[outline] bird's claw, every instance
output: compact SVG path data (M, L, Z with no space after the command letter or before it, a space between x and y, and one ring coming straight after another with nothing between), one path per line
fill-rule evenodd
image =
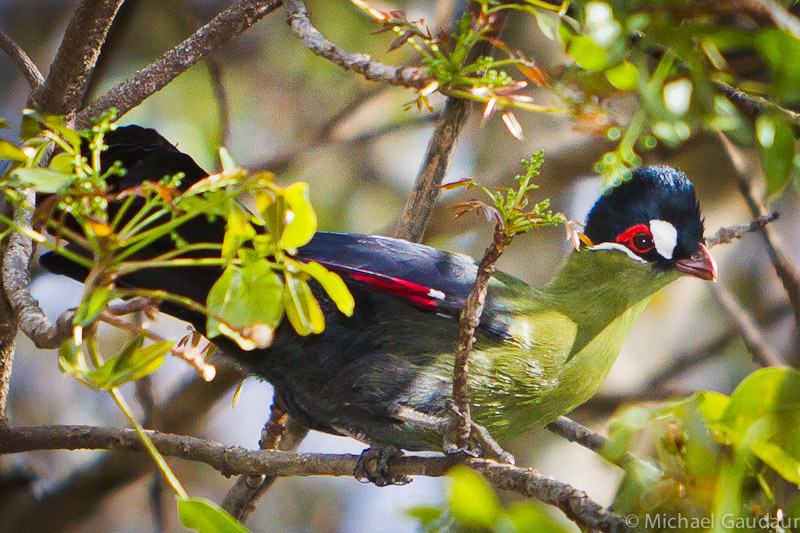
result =
M474 422L471 423L470 434L470 440L477 445L472 448L468 442L466 446L458 446L455 438L463 416L451 400L445 404L451 416L443 421L440 433L443 439L443 449L447 455L455 455L464 454L472 458L485 457L504 463L514 465L515 459L512 454L506 451L495 441L486 428Z
M402 457L403 455L402 451L395 446L373 446L363 451L356 464L353 474L359 481L367 483L372 483L380 487L392 485L404 485L411 482L411 478L405 475L400 475L396 474L391 471L392 462Z

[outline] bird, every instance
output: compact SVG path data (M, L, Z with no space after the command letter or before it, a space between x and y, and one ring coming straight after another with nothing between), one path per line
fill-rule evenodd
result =
M704 224L694 187L684 173L667 165L634 169L628 178L601 195L589 213L584 228L585 242L567 256L561 268L548 283L539 289L497 270L489 283L485 306L470 357L469 383L473 419L501 444L531 429L544 426L587 401L598 391L619 353L630 328L653 294L682 275L715 282L718 268L704 243ZM274 402L305 428L352 437L371 445L385 445L411 451L442 449L444 439L435 422L451 416L454 355L459 335L459 315L476 278L477 264L471 257L389 237L319 232L293 256L297 261L315 261L340 275L356 301L352 316L345 316L316 284L313 289L327 320L324 332L300 337L285 320L277 328L270 347L246 351L224 336L216 337L213 342L242 368L274 385ZM128 171L115 186L119 190L180 172L186 175L184 187L208 174L154 130L128 125L106 135L107 148L102 157L105 168L118 160ZM217 267L153 268L118 279L117 283L134 287L168 290L202 304L222 270ZM197 219L177 230L188 243L223 239L225 221ZM87 270L51 251L39 259L44 269L83 281ZM169 302L161 302L160 310L192 324L197 331L205 334L206 316Z

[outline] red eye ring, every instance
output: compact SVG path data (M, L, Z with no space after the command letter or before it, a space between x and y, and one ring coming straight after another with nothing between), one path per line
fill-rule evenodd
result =
M617 236L616 241L618 243L624 244L634 251L641 254L648 252L654 248L654 243L651 231L646 224L639 224L629 228Z

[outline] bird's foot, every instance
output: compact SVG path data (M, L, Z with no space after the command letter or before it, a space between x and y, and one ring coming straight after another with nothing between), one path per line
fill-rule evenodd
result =
M486 428L473 422L471 426L471 438L477 441L483 451L485 457L493 459L498 462L513 465L515 464L515 459L513 455L505 450L495 441Z
M474 457L486 457L502 463L515 464L514 457L503 449L491 436L486 428L474 422L471 423L470 440L466 446L461 446L457 437L457 432L461 424L463 417L452 401L448 401L446 405L449 415L442 417L430 415L405 406L398 407L391 416L415 427L435 432L442 438L444 452L449 455L456 454Z
M447 405L451 416L443 421L440 433L443 439L443 448L448 455L455 454L465 454L471 457L484 457L508 464L516 464L513 455L503 449L494 439L486 428L472 421L470 427L470 435L469 440L476 444L477 448L472 448L468 442L466 446L458 446L456 438L463 419L463 416L451 400Z
M353 474L359 481L372 483L380 487L392 485L404 485L411 482L411 478L405 475L400 475L396 474L391 471L392 462L402 457L403 453L398 447L390 445L375 445L363 451L356 464Z

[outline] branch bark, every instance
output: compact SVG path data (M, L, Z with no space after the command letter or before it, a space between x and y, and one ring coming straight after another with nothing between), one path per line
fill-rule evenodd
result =
M119 115L123 115L169 83L175 78L207 55L233 39L279 7L281 0L244 0L219 14L207 24L199 29L188 38L154 62L137 72L132 76L111 89L76 115L75 123L80 127L85 127L91 124L91 118L112 107L116 108Z
M422 88L432 82L433 78L429 76L427 68L390 66L373 60L369 55L351 52L343 49L331 42L318 30L314 27L310 20L310 14L301 0L284 0L284 5L292 31L309 50L343 68L359 73L368 80L375 81L412 88Z
M457 144L467 120L470 103L465 100L452 97L448 97L443 111L437 120L421 167L395 233L395 237L413 242L422 242L426 227L441 192L441 185L451 164Z
M38 88L44 83L44 78L38 68L24 51L20 48L18 44L2 31L0 31L0 50L4 51L17 66L33 91Z
M155 467L151 459L145 456L132 457L121 454L111 454L85 468L74 472L65 480L28 505L15 508L12 516L4 516L0 527L0 531L54 531L63 530L67 524L84 519L92 515L111 493L153 472ZM156 424L162 431L180 434L195 432L203 424L213 402L222 396L242 378L240 372L222 368L212 382L208 383L195 377L165 401L163 406L147 424Z
M453 380L453 400L460 416L456 432L457 440L460 446L466 446L472 427L470 408L470 395L468 385L468 370L469 356L472 346L475 341L475 331L480 323L480 319L484 308L488 285L495 270L496 262L513 239L498 225L495 229L492 243L486 251L478 267L476 279L459 318L459 340L456 352Z
M721 284L715 284L712 288L712 292L730 320L733 326L740 334L748 350L752 355L755 362L762 366L780 366L785 363L764 337L760 329L751 316L736 300L732 294Z
M773 227L768 225L761 229L760 233L764 241L770 260L777 275L784 287L795 318L795 333L800 332L800 271L784 252ZM739 189L753 217L760 217L766 214L766 210L755 194L750 178L751 173L748 168L748 164L741 153L724 135L720 133L719 137L736 171ZM800 353L795 353L791 362L795 367L800 359Z
M72 334L71 314L68 313L59 318L56 324L51 323L39 306L38 302L31 296L29 289L29 266L33 250L33 244L31 239L18 232L12 232L8 238L8 242L2 261L2 282L4 291L20 329L32 340L37 347L47 349L57 348L61 342ZM19 224L30 227L33 213L30 209L19 208L14 216ZM30 206L35 202L35 194L29 190L22 192Z
M482 474L497 488L513 491L558 507L571 519L584 528L599 531L627 531L623 518L607 511L580 490L530 469L525 469L482 459L461 460L451 457L430 457L408 456L397 460L393 468L397 474L408 475L443 476L454 464L464 464ZM251 451L236 447L226 447L217 443L192 437L148 431L149 436L162 454L207 464L225 475L309 476L314 475L351 476L359 457L355 455L301 454L273 450ZM37 450L74 449L95 449L143 451L143 446L134 430L83 426L38 426L18 428L0 428L0 453L5 454Z
M83 0L76 10L70 22L47 77L40 90L34 93L33 98L43 110L54 114L67 115L79 108L86 93L90 78L109 30L119 8L124 0Z

